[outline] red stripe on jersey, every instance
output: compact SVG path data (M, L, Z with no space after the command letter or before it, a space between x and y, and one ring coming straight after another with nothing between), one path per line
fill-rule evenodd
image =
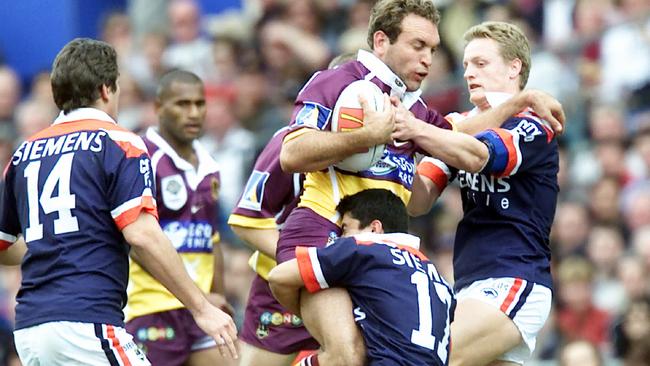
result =
M141 212L143 211L152 215L158 220L158 214L156 206L152 197L150 196L143 196L142 201L140 205L127 210L118 216L114 218L114 220L119 230L122 230L123 228L136 221Z
M295 248L295 252L300 274L303 280L306 289L311 293L321 290L321 288L316 278L311 262L307 247L299 247L301 246Z
M143 155L144 154L148 154L147 152L138 148L129 142L125 141L122 141L112 140L125 152L126 158L130 158L139 157Z
M8 249L13 243L8 241L0 240L0 251L3 251Z
M515 144L513 135L506 130L501 128L493 129L499 136L503 142L508 152L508 161L506 166L503 172L498 176L509 176L513 169L517 166L518 160L517 152L517 148Z
M412 247L408 246L401 245L397 245L398 248L402 250L405 250L409 252L417 257L422 260L428 260L428 258L422 253L418 250Z
M500 310L505 314L507 310L510 306L516 296L517 292L518 292L522 285L523 281L521 278L516 278L513 285L510 290L506 298L502 304L500 308Z
M129 131L111 122L95 120L78 120L80 121L67 122L59 124L53 125L31 136L27 141L33 141L45 138L54 137L80 131L95 131L101 129L123 131Z
M440 194L446 187L448 183L448 177L446 173L438 166L428 161L424 161L417 165L417 173L421 176L427 177L435 184Z
M426 256L418 250L410 246L402 245L398 244L395 242L388 240L382 240L381 242L365 241L359 240L355 238L356 245L365 245L367 246L377 244L389 244L394 246L401 250L405 250L422 260L429 260Z
M111 342L112 347L117 351L118 355L124 366L132 366L124 350L119 341L115 335L114 329L112 325L106 325L107 333L107 337Z

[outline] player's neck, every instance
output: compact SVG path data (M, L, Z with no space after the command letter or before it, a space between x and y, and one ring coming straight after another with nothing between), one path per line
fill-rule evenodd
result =
M195 169L198 167L198 158L196 153L193 147L192 142L188 143L183 141L180 141L172 136L166 133L162 130L159 130L160 134L163 138L170 146L174 150L178 156L190 163Z

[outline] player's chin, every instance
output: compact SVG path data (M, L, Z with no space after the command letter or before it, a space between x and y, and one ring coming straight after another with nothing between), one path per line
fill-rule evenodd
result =
M407 90L409 91L413 91L417 90L421 87L422 81L424 79L418 78L414 78L416 79L410 79L406 81Z

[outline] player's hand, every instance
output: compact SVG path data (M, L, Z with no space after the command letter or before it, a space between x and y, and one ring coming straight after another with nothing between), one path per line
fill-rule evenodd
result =
M397 146L398 145L412 139L418 131L417 130L417 120L413 114L398 100L393 101L396 110L395 117L395 127L391 136Z
M232 317L236 314L233 306L229 304L225 296L221 294L217 293L207 293L206 296L209 302L216 307L225 312Z
M561 104L558 100L549 94L539 90L530 89L523 92L525 94L527 103L541 119L545 120L550 123L554 132L559 135L564 131L565 118L565 114Z
M198 326L206 333L215 339L220 353L224 357L238 358L238 354L235 345L235 341L237 338L237 332L235 324L230 316L207 301L205 303L198 312L193 313L194 318Z
M380 144L391 143L391 134L394 129L395 117L395 109L390 100L387 94L383 94L384 101L383 110L379 111L375 111L369 104L365 97L359 95L359 102L363 110L363 129L368 132L369 139L368 137L369 146L374 146Z

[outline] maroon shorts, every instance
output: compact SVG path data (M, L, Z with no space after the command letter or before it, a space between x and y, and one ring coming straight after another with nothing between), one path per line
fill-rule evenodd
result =
M337 239L341 233L341 229L335 224L319 215L310 209L304 207L300 207L293 210L288 217L280 233L276 254L276 260L279 263L295 258L295 248L298 246L315 247L323 247Z
M193 352L217 346L214 340L200 329L187 309L183 308L141 316L133 319L126 324L126 330L133 336L136 343L145 353L152 365L171 366L182 366Z
M316 349L320 346L311 336L303 326L302 319L289 311L277 302L271 292L267 281L257 275L253 280L245 312L244 324L238 338L250 345L279 354L289 354L308 349Z

